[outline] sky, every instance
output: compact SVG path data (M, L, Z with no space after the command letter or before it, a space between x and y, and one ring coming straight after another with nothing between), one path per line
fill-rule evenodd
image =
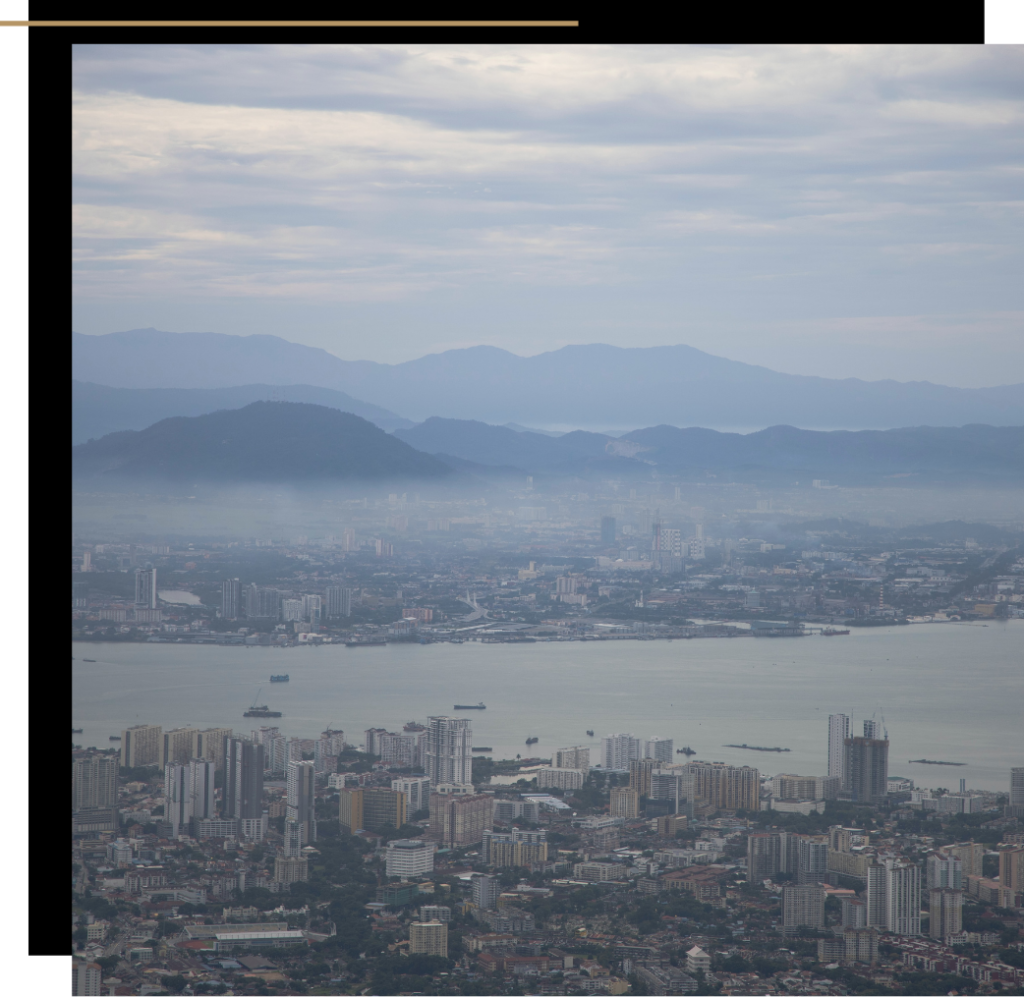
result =
M454 348L488 343L527 356L582 342L645 346L685 343L718 355L792 373L982 386L1024 381L1024 158L1024 47L511 46L78 46L73 48L73 329L92 335L148 326L175 332L267 333L328 350L340 357L395 363Z

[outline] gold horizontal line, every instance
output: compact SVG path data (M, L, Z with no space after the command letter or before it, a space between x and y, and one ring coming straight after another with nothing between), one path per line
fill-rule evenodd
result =
M328 21L318 20L296 21L213 21L159 21L155 20L137 21L115 20L104 21L92 20L29 20L25 21L0 21L0 27L20 26L31 27L268 27L579 27L579 21L404 21L395 20L383 21Z

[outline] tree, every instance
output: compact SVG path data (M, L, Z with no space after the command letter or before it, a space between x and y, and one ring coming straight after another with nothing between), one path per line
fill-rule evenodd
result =
M181 993L184 989L188 982L184 976L178 974L173 976L161 976L160 981L161 985L172 994Z

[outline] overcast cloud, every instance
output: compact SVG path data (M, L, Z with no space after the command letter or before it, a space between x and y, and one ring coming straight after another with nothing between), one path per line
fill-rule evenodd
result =
M344 358L397 362L451 347L487 343L524 355L589 341L641 346L681 343L788 372L983 385L1024 381L1023 220L1024 50L1018 47L897 48L212 46L77 46L74 51L74 329L96 334L149 325L173 331L261 332L325 348Z

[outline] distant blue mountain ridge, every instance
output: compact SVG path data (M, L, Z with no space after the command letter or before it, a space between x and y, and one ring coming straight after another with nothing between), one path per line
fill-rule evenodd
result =
M921 382L873 381L800 376L717 357L685 345L631 349L602 345L571 346L533 357L521 357L493 347L482 346L449 351L398 364L343 360L329 352L267 335L237 336L213 333L168 333L151 328L94 336L72 333L73 379L121 389L212 389L290 386L331 389L385 411L385 418L422 422L432 416L497 424L598 427L621 426L796 426L811 428L887 429L904 426L1024 425L1024 384L967 389Z

